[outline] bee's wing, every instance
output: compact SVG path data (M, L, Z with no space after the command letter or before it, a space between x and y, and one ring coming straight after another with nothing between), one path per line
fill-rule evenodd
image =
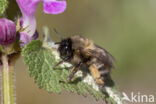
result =
M94 57L99 61L103 63L110 68L113 67L113 63L115 59L114 58L111 54L104 49L97 45L95 45L96 49L97 50L90 50L89 52L90 56Z

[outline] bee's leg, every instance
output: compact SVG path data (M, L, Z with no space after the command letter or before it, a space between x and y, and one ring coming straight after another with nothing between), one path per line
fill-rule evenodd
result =
M93 64L89 66L89 71L90 69L91 74L95 80L97 84L102 85L100 86L104 86L104 82L101 78L101 76L98 70L94 64Z
M72 68L72 71L70 75L69 74L69 79L67 80L71 81L75 74L79 69L81 67L82 63L80 61L80 63Z
M55 68L64 62L69 60L71 58L67 57L65 58L60 61L55 65L54 66L53 68Z
M55 68L64 62L64 60L59 61L56 65L55 64L53 68Z

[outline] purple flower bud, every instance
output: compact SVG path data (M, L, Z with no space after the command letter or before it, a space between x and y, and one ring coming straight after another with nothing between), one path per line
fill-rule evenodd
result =
M16 37L16 26L14 22L5 18L1 18L0 21L0 44L2 45L6 45L10 44L14 42Z

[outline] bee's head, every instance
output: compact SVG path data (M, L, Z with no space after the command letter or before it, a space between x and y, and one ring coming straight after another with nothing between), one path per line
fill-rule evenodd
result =
M62 59L69 58L69 59L73 57L73 53L72 44L72 40L69 38L65 38L67 39L63 39L59 44L58 52L59 51L60 52L60 56Z

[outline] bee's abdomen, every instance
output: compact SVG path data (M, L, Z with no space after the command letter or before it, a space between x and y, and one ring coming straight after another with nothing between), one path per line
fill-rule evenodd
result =
M101 76L106 75L104 74L109 74L110 70L110 69L103 64L95 63L97 64L95 64Z
M98 70L100 74L100 80L101 78L104 82L106 86L113 86L114 84L114 83L111 78L110 74L111 70L111 66L107 66L107 65L103 63L97 63L99 62L95 63L94 64Z

